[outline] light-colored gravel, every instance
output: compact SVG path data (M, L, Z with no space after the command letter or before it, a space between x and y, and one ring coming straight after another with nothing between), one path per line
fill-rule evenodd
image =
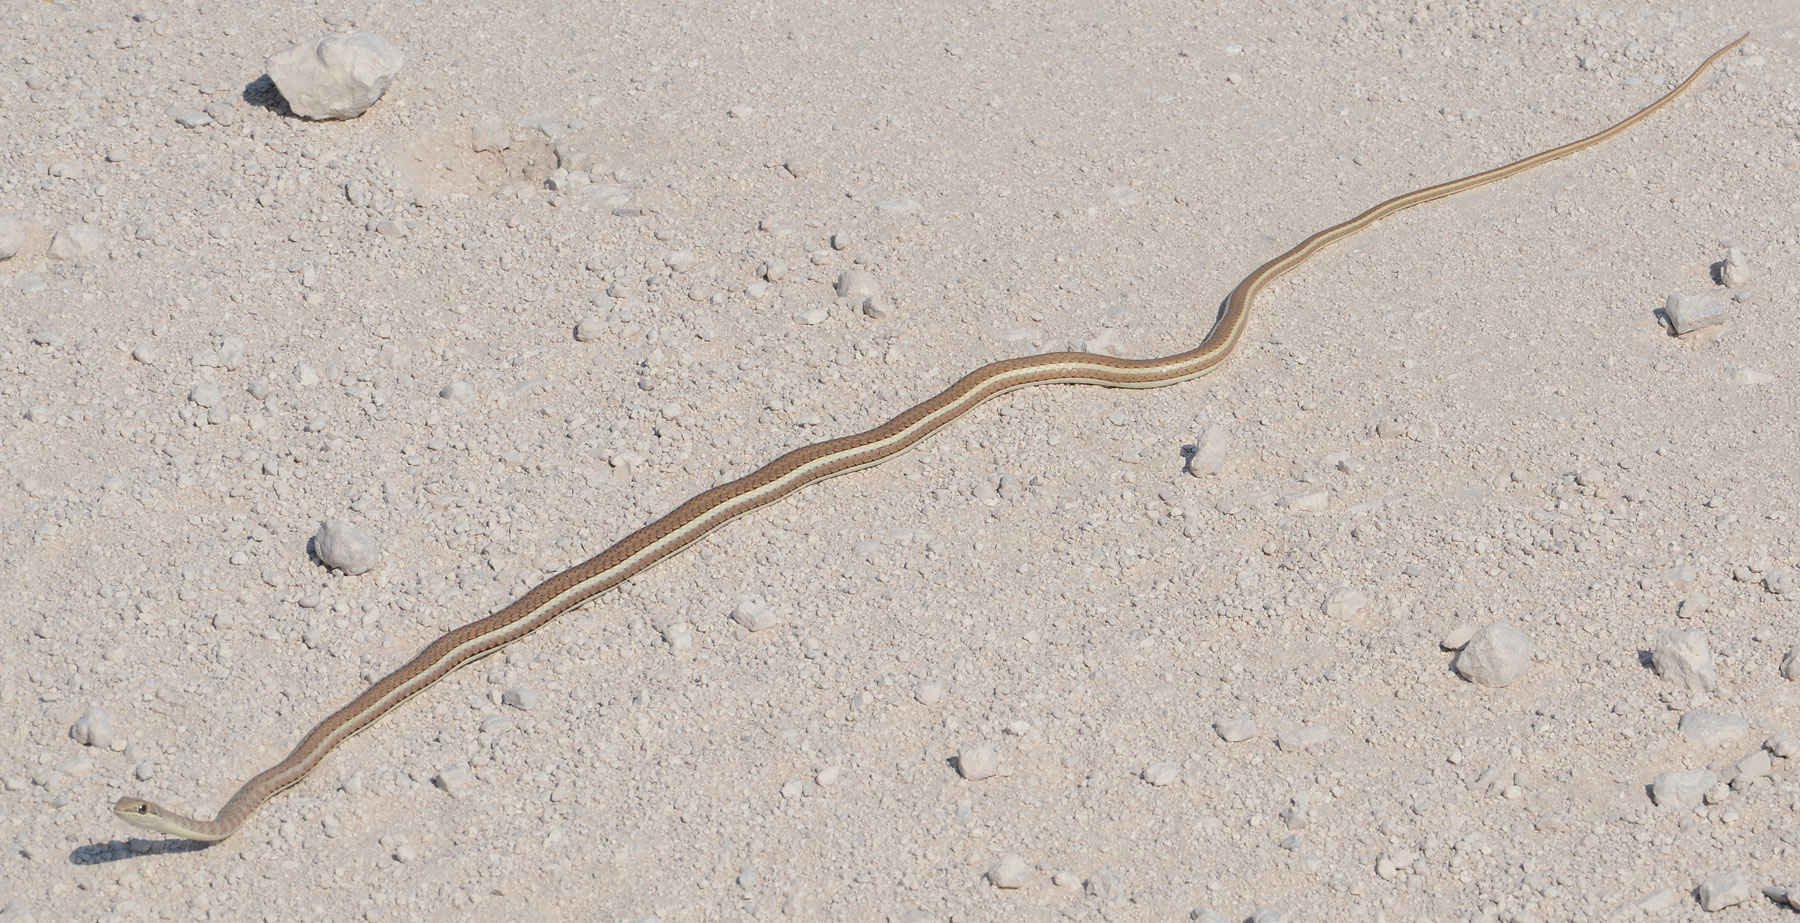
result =
M1718 918L1786 913L1756 891L1793 886L1799 716L1781 662L1796 638L1800 262L1797 40L1784 4L1271 4L529 5L506 11L399 5L13 3L0 41L0 442L0 730L0 906L6 919L1174 920L1581 920L1698 918L1703 880L1736 871L1753 895ZM1691 92L1616 140L1477 192L1399 213L1266 288L1234 359L1206 378L1157 391L1053 386L1004 394L889 465L838 478L738 520L615 592L450 678L349 741L224 845L192 852L120 824L106 805L128 794L207 814L323 718L449 629L492 612L691 497L788 451L876 426L988 361L1075 348L1135 358L1191 349L1240 277L1298 241L1389 196L1596 132L1653 98L1729 37L1759 29ZM364 31L405 50L405 66L358 118L295 118L265 75L270 54L325 34ZM1501 621L1530 639L1529 669L1508 686L1465 682L1439 641ZM1675 338L1655 317L1671 291L1718 302L1726 320ZM337 520L378 541L378 554L338 556L319 530Z

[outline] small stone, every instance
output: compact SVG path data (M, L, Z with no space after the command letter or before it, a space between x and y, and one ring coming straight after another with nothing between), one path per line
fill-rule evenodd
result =
M1117 873L1110 867L1104 867L1091 874L1084 883L1084 891L1089 897L1104 901L1116 899L1122 895L1122 883Z
M1763 748L1777 758L1790 759L1800 755L1800 737L1790 733L1783 732L1771 736L1764 741Z
M596 316L590 315L583 317L577 324L574 330L574 339L579 342L591 342L599 339L605 332L605 321Z
M1720 265L1719 274L1719 282L1728 287L1736 287L1750 281L1750 271L1746 259L1739 248L1730 248L1726 257Z
M1225 463L1230 443L1230 435L1222 424L1210 423L1204 427L1196 441L1193 453L1188 457L1184 470L1192 476L1201 477L1220 473Z
M20 215L9 213L0 213L0 261L9 260L18 254L23 247L29 230L25 221Z
M1709 597L1701 591L1695 590L1678 605L1677 614L1679 618L1692 619L1712 610L1712 603Z
M229 224L221 223L212 224L208 229L208 234L211 238L219 240L229 239L232 235L232 229Z
M692 648L694 641L692 629L686 622L674 623L664 627L661 633L664 641L676 652L685 652Z
M1800 592L1800 584L1797 585L1793 572L1784 567L1777 567L1766 573L1762 581L1763 588L1771 594L1789 596Z
M50 258L58 260L76 260L89 258L98 255L104 247L107 237L104 231L97 227L82 224L66 226L58 231L51 242L48 252Z
M442 388L439 393L440 397L459 405L467 405L473 402L475 393L472 383L465 381L453 381Z
M914 694L916 700L922 704L929 706L934 706L940 703L943 699L947 690L946 684L941 682L924 682L915 687Z
M1444 636L1440 641L1440 648L1447 651L1459 651L1465 647L1479 629L1474 625L1465 623L1460 625Z
M1760 749L1741 758L1733 765L1732 786L1738 789L1740 781L1747 783L1770 777L1773 771L1772 756L1765 750Z
M1719 774L1705 769L1665 772L1656 776L1651 787L1651 798L1656 805L1679 808L1692 808L1700 805L1707 791L1720 782Z
M740 601L734 608L730 616L750 632L759 632L778 625L781 619L760 599L750 598Z
M785 262L777 257L771 257L763 261L759 268L758 273L761 277L770 282L778 282L788 274L789 268Z
M454 794L466 787L471 775L470 768L465 764L458 764L439 771L432 779L432 784L447 793Z
M1247 740L1256 735L1257 731L1255 722L1249 716L1239 716L1233 718L1222 720L1215 723L1214 730L1222 740L1233 743Z
M203 111L199 110L186 110L174 114L174 120L184 128L196 129L212 123L212 118Z
M1681 293L1671 293L1667 297L1663 313L1673 333L1679 337L1697 330L1723 323L1726 319L1729 309L1723 301L1710 295L1692 295Z
M957 772L967 781L981 781L996 775L998 771L998 750L993 744L979 744L963 748L957 755Z
M223 126L229 126L235 123L237 119L237 112L230 102L223 100L219 100L208 104L203 111L215 122Z
M812 166L810 161L800 158L788 158L783 165L788 173L796 178L802 178L812 172Z
M368 31L349 34L329 34L299 43L276 53L267 60L267 72L295 115L310 119L349 119L362 115L379 100L403 65L404 54L384 38Z
M1695 894L1703 910L1713 912L1751 900L1755 893L1742 873L1734 870L1713 875L1704 880L1696 890Z
M675 250L666 254L663 261L665 266L674 272L679 273L685 272L693 268L697 262L697 256L692 251L684 250Z
M1458 674L1468 681L1491 687L1504 687L1516 681L1529 669L1532 657L1532 644L1525 635L1505 622L1495 622L1477 631L1455 657L1452 666Z
M1705 632L1695 629L1671 629L1660 630L1652 655L1652 666L1657 675L1690 691L1708 691L1716 686L1716 678L1712 657Z
M1206 905L1201 905L1192 909L1189 914L1189 920L1193 923L1234 923L1229 918Z
M1284 751L1298 751L1322 744L1330 739L1330 730L1321 724L1301 727L1277 736L1277 745Z
M872 273L862 270L849 270L841 273L835 286L837 296L859 301L879 296L882 289Z
M986 872L986 877L994 887L1002 889L1017 889L1025 887L1029 882L1033 872L1032 866L1022 857L1014 853L1006 853Z
M1142 769L1141 778L1154 787L1164 787L1176 782L1180 774L1180 767L1178 763L1164 761L1151 764Z
M219 405L223 401L224 391L222 387L216 384L208 383L202 383L192 386L188 398L191 402L203 408L212 408Z
M471 149L476 152L500 152L509 149L511 145L511 134L503 120L493 114L479 118L471 127Z
M69 736L83 746L105 748L110 746L115 738L111 718L105 711L89 705L69 729Z
M342 571L345 575L360 575L376 567L379 557L377 541L374 536L356 528L346 520L335 518L324 522L313 540L314 552L325 566Z
M1329 593L1323 604L1323 611L1330 618L1345 621L1364 618L1368 615L1370 604L1368 597L1360 590L1348 587L1341 587Z
M1735 715L1727 715L1695 710L1684 713L1678 723L1679 730L1692 742L1701 746L1717 746L1734 741L1748 732L1749 725L1746 719Z
M832 235L830 239L830 244L834 250L842 251L846 249L851 245L852 239L848 231L843 229L838 229Z
M522 710L530 710L537 705L539 698L538 694L533 688L515 685L507 688L502 694L502 704Z

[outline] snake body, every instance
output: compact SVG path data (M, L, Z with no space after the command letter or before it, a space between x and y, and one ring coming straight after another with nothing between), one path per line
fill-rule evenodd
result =
M1401 210L1496 181L1600 143L1627 130L1685 92L1715 62L1747 38L1746 34L1717 51L1665 95L1603 131L1500 167L1393 197L1342 223L1320 231L1251 272L1231 291L1220 317L1203 342L1191 350L1160 358L1126 359L1086 353L1058 352L992 362L972 371L946 389L870 430L792 450L752 473L699 494L586 561L555 575L494 614L450 631L314 727L285 758L245 783L210 820L190 817L139 798L121 797L112 808L120 818L138 827L190 840L215 841L230 837L270 798L305 779L334 748L459 668L525 636L671 556L733 520L807 486L893 459L987 400L1021 388L1052 383L1155 389L1195 379L1216 370L1232 353L1244 332L1256 297L1268 284L1307 261L1317 252Z

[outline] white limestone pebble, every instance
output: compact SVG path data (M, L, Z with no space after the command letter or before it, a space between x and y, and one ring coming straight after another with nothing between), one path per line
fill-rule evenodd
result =
M940 682L923 682L916 686L914 692L915 699L922 704L929 706L935 706L943 700L947 690L947 684Z
M995 887L1008 890L1022 888L1029 884L1033 871L1032 865L1016 853L1005 853L986 873L987 880Z
M1700 805L1706 792L1721 781L1718 774L1705 768L1692 770L1663 772L1654 778L1651 788L1651 798L1656 805L1679 808L1691 808Z
M1144 781L1155 787L1165 787L1178 780L1180 773L1180 767L1177 763L1165 761L1150 764L1142 770L1141 777Z
M1764 741L1763 748L1777 758L1790 759L1800 755L1800 737L1790 733L1782 732L1771 736Z
M750 632L759 632L778 625L781 618L763 601L756 598L747 598L740 601L731 612L731 617Z
M835 285L836 294L840 297L855 299L864 299L881 294L881 287L872 273L864 270L848 270L841 273Z
M1478 630L1477 626L1465 623L1460 625L1444 636L1440 641L1440 648L1447 651L1459 651L1466 646Z
M1214 730L1223 741L1236 743L1249 739L1257 734L1256 724L1253 719L1247 716L1239 716L1233 718L1221 720L1214 724Z
M1663 313L1673 333L1680 336L1708 327L1723 323L1726 319L1729 308L1723 301L1710 295L1701 294L1693 295L1678 292L1667 295Z
M778 257L770 257L761 264L757 274L768 282L778 282L785 278L789 271L788 265Z
M599 339L605 332L606 326L605 321L595 315L588 315L581 318L574 328L574 339L579 342L591 342Z
M1122 881L1116 871L1109 866L1101 868L1088 876L1083 885L1084 891L1089 897L1104 901L1109 901L1120 897L1123 892Z
M1191 923L1234 923L1229 918L1206 905L1200 905L1190 911L1188 917Z
M661 632L663 640L676 652L685 652L692 648L694 640L691 626L684 622L677 622L664 627Z
M294 114L310 119L349 119L362 115L380 99L404 64L404 53L381 36L367 31L348 34L334 33L301 42L270 55L266 65L269 75Z
M1357 589L1349 587L1341 587L1329 593L1323 604L1323 611L1330 618L1347 621L1364 617L1368 614L1370 602L1366 594Z
M1277 745L1284 751L1298 751L1322 744L1330 739L1330 731L1325 725L1308 725L1277 735Z
M1721 263L1719 273L1719 282L1728 287L1736 287L1750 281L1750 271L1746 260L1741 250L1737 248L1730 248L1725 259Z
M450 794L454 794L465 788L471 776L471 771L468 765L459 763L441 770L432 777L432 785Z
M1453 669L1467 681L1491 687L1504 687L1516 681L1530 668L1533 645L1525 635L1505 622L1494 622L1478 630L1461 649L1453 660Z
M0 213L0 261L8 260L16 256L24 246L28 230L25 220L20 215L9 213Z
M500 152L509 149L512 143L511 134L503 120L493 115L487 115L478 119L472 124L470 132L471 147L474 152Z
M48 252L50 258L58 260L76 260L88 258L98 254L106 244L107 234L101 229L92 225L78 224L66 226L57 231L51 242Z
M69 736L83 746L105 748L110 746L115 738L111 719L108 713L94 706L88 706L69 729Z
M314 537L314 552L326 567L340 570L347 575L360 575L376 567L379 557L377 541L373 535L356 528L349 522L340 518L325 520Z
M502 694L501 700L503 704L520 710L529 710L535 707L539 700L538 693L530 687L515 685L507 688Z
M1702 909L1708 912L1714 912L1749 901L1755 893L1743 874L1736 869L1711 875L1698 886L1695 893Z
M1727 780L1734 790L1741 789L1761 779L1769 778L1773 772L1773 761L1770 753L1765 750L1759 749L1754 752L1746 755L1733 764Z
M1746 734L1750 728L1747 720L1739 716L1695 710L1684 713L1678 723L1678 728L1691 742L1703 746L1715 746L1731 742Z
M219 405L224 397L224 392L221 386L211 383L201 383L193 386L190 390L188 398L191 402L203 408L212 408Z
M996 775L998 771L998 750L994 745L984 743L968 746L959 751L957 758L957 772L967 781L981 781Z
M1652 655L1652 667L1658 676L1692 691L1705 691L1716 687L1716 678L1711 651L1705 633L1697 629L1671 629L1660 630Z
M830 244L834 250L842 251L851 246L852 238L848 231L840 228L833 233L830 239Z
M1223 469L1231 441L1228 431L1222 424L1210 423L1201 429L1193 450L1183 469L1192 476L1199 477L1217 474Z
M687 250L676 250L665 254L663 261L664 265L672 271L678 273L686 272L694 267L697 263L697 257L694 252Z
M473 385L469 382L460 380L447 383L439 392L440 397L459 405L467 405L473 402L475 393Z

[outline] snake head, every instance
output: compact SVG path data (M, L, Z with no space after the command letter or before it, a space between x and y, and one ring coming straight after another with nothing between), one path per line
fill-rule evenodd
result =
M138 798L122 797L113 806L113 811L118 817L135 826L152 830L158 830L157 823L162 817L162 811L154 804Z

